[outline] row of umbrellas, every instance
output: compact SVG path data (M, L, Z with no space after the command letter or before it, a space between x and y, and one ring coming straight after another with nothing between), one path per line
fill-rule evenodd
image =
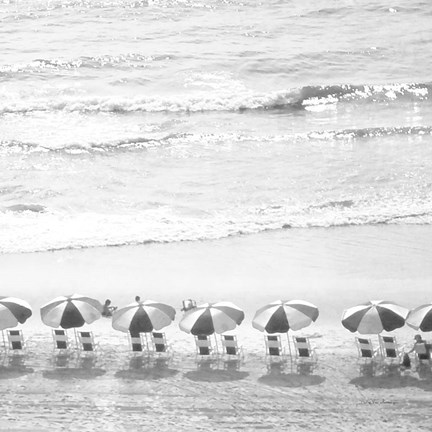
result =
M406 323L417 330L432 331L432 304L423 305L411 311L392 302L384 301L371 301L345 310L342 317L342 325L352 332L358 332L362 334L377 334L383 331L391 331L401 327ZM253 328L270 333L286 333L290 330L300 330L318 319L319 312L316 306L308 302L300 300L283 301L279 300L268 304L257 311L252 322ZM42 322L51 327L76 328L89 324L100 318L103 307L99 301L79 294L57 297L44 305L40 310ZM114 329L132 334L145 333L161 329L169 325L175 318L175 309L167 304L146 300L132 303L115 311L112 317L112 325ZM229 331L240 325L244 318L244 312L231 302L218 302L216 303L205 303L186 312L179 323L181 330L196 335L200 334L207 335ZM30 305L23 300L11 297L0 297L0 329L14 327L19 323L23 323L33 314Z

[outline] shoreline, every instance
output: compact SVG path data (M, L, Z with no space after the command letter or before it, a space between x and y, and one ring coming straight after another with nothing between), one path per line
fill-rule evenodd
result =
M0 405L4 413L0 422L0 430L17 431L69 430L74 431L133 431L140 427L162 431L260 430L379 431L429 430L432 377L422 377L414 370L387 375L372 376L358 366L354 335L340 325L342 309L368 300L384 297L409 307L428 301L432 277L432 233L428 226L388 226L340 229L284 231L210 242L154 245L0 256L4 295L12 295L29 301L33 308L33 315L21 328L29 341L29 355L15 367L6 356L0 370ZM93 331L101 349L100 362L88 367L57 368L52 359L51 328L42 325L38 307L57 296L77 292L103 300L109 297L119 307L131 302L135 295L169 303L177 309L176 321L163 330L175 353L169 366L153 366L134 369L129 359L126 334L114 330L109 319L103 318L85 328ZM318 352L318 368L311 374L298 373L297 369L268 370L266 366L263 334L251 326L255 309L278 298L307 300L319 306L320 315L314 324L294 333L310 337ZM199 302L230 300L246 311L245 321L234 331L246 354L245 362L238 371L201 369L196 365L193 337L179 330L181 300L192 297ZM405 327L394 332L399 342L410 346L415 330Z
M170 303L177 308L183 299L193 298L199 302L226 300L236 302L249 313L272 300L300 298L315 303L325 310L342 312L344 308L374 298L397 301L411 307L430 300L428 292L432 279L432 229L428 226L394 225L333 228L316 230L287 230L205 242L154 244L113 248L99 248L18 254L0 255L0 266L3 283L3 294L23 298L36 308L57 296L76 292L103 300L110 297L114 305L121 306L129 303L136 295ZM407 296L407 282L410 284Z

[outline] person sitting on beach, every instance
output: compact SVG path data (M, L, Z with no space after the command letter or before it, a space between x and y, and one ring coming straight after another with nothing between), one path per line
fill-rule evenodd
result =
M188 300L183 300L182 304L183 306L181 309L182 312L186 312L192 309L196 308L196 303L195 301L191 299L186 299Z
M102 316L106 317L110 317L112 316L112 312L116 310L117 308L118 307L110 306L111 302L111 300L110 299L106 299L105 303L103 306Z

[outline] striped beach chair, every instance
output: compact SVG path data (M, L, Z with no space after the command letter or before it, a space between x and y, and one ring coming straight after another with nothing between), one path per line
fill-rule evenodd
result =
M271 365L271 364L276 362L283 363L287 361L287 356L284 347L283 348L280 335L264 335L266 350L266 363Z
M233 357L233 356L239 359L243 357L243 349L242 347L238 345L237 337L234 335L221 335L221 341L223 350L222 355L224 356Z
M200 362L203 361L212 361L218 359L218 353L211 341L210 336L206 335L195 335L196 357L196 361Z
M355 339L356 345L358 352L358 362L371 362L378 359L379 354L379 350L374 348L371 340L366 338L356 337Z
M70 355L71 353L71 345L67 334L65 330L59 329L53 329L52 331L53 345L53 350L54 354L59 355Z
M95 342L93 333L89 331L77 331L78 343L78 357L96 357L99 351L99 345Z
M293 339L295 351L295 362L298 363L302 362L307 363L316 364L318 360L315 348L311 347L310 343L309 338L305 337L293 336Z
M128 333L128 335L129 353L134 357L142 356L148 354L147 344L146 341L141 333L134 334Z
M165 334L160 332L152 332L151 335L152 350L152 354L159 357L170 358L174 355L170 345L167 342Z
M380 357L381 362L384 366L390 364L400 364L402 360L404 352L398 345L395 337L391 336L387 336L379 335L380 353Z
M420 364L431 364L431 357L430 350L427 343L425 342L419 342L421 343L416 343L414 346L415 358L417 363Z
M26 355L26 345L23 334L21 330L8 330L6 331L8 342L8 354L19 355Z

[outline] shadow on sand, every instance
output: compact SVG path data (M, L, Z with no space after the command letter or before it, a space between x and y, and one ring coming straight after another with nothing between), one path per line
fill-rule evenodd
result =
M362 388L372 388L391 389L409 387L414 387L422 389L426 391L432 391L432 374L430 366L425 366L421 365L415 372L401 370L400 365L388 366L382 374L376 375L370 370L365 369L361 371L361 376L354 378L349 383Z
M197 365L197 369L193 371L186 372L184 376L192 381L201 382L225 382L241 380L249 376L249 372L240 371L238 362L224 362L224 369L219 369L217 364L213 362L202 362Z
M180 371L168 367L168 361L165 359L158 359L152 362L149 362L145 359L137 357L130 360L128 369L120 370L115 373L115 377L118 378L136 380L158 380L171 377L177 374Z
M93 379L103 375L107 372L105 370L96 366L96 360L92 358L83 358L77 363L76 367L69 367L69 362L64 363L66 364L55 362L56 369L43 371L42 374L44 378L61 380L64 379Z
M34 369L26 366L22 357L10 357L8 360L7 365L0 365L0 379L10 379L17 378L21 376L29 374L34 372Z
M312 374L313 368L311 365L299 365L297 369L297 373L291 372L289 373L285 372L283 365L277 363L270 366L268 374L264 375L258 379L258 382L268 385L282 387L302 387L318 385L324 382L326 378L321 376Z

